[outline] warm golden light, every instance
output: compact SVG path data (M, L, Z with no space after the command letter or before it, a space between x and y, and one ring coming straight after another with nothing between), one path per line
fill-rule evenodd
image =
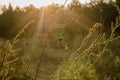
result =
M27 5L32 4L36 7L45 6L49 4L50 4L54 3L52 2L60 4L65 4L63 3L67 0L0 0L0 5L9 5L10 2L14 7L17 6L24 7L25 6L29 6ZM91 0L79 0L82 4L87 3ZM68 0L66 4L69 4L71 1L72 0Z

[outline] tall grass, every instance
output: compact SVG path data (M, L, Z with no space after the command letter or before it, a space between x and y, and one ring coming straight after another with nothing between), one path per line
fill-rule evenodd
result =
M54 78L53 76L53 80L100 80L120 80L120 53L119 55L120 49L119 50L120 40L120 36L116 36L115 32L116 30L120 25L120 17L119 15L116 19L116 24L112 24L111 27L111 31L110 35L98 31L101 31L102 25L101 23L96 23L93 27L89 29L89 33L88 34L82 41L80 46L77 50L72 53L69 59L63 62L63 63L56 72ZM20 36L24 33L26 28L29 28L27 27L35 21L31 21L26 25L24 27L12 40L9 40L5 41L5 45L0 49L0 80L37 80L41 79L45 80L47 75L44 77L43 77L42 73L40 73L41 68L40 70L43 54L46 46L46 41L43 45L40 43L44 43L44 40L40 38L43 38L35 35L37 34L32 33L31 32L32 36L21 38L23 40L20 40ZM19 43L22 45L21 54L23 54L21 57L18 53L19 50L16 46L17 43ZM56 26L56 25L59 21L59 19L58 18L58 22L51 24L50 26ZM37 27L39 28L36 28L38 34L40 30L40 26ZM50 60L49 58L47 59L46 54L45 56L44 56L46 60ZM53 59L53 61L57 60L58 56L54 59L56 60ZM50 51L46 52L48 53L47 55L49 55L52 53L49 53ZM56 50L52 52L56 52L58 50L55 48ZM53 58L55 54L50 56ZM40 25L43 24L42 21ZM47 67L43 65L42 65L43 67ZM51 71L50 74L52 74ZM60 33L62 32L61 30ZM24 43L24 47L23 45Z
M32 21L30 22L26 25L24 27L12 40L6 40L4 41L4 45L2 45L1 44L2 48L0 48L1 52L0 53L0 80L14 80L15 78L15 80L19 78L20 78L21 75L20 74L16 74L18 73L20 69L18 68L20 68L19 64L21 63L19 53L18 55L18 51L21 49L15 47L16 43L18 43L20 39L19 39L22 33L24 33L24 31L30 24L34 22L35 21Z
M104 33L99 33L97 36L96 33L97 29L98 29L102 27L102 24L97 23L90 29L88 34L83 40L79 48L71 55L70 59L69 59L62 64L56 73L55 78L55 80L62 80L60 79L69 80L119 80L120 78L120 74L119 70L120 66L120 55L118 54L120 51L119 47L117 46L113 46L116 48L115 50L112 48L110 47L112 46L116 43L117 44L119 44L120 38L120 36L116 36L115 34L116 28L117 30L120 25L120 17L119 15L116 19L116 24L113 24L112 22L111 28L111 32L109 36L108 35ZM116 52L116 49L117 49L118 52Z

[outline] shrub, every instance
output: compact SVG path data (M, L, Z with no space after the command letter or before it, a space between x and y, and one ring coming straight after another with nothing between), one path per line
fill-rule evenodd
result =
M93 26L89 31L88 35L84 38L79 48L71 55L70 59L66 61L66 62L62 64L58 71L57 75L55 75L55 79L57 80L62 79L69 80L73 79L78 80L119 80L120 78L120 69L119 71L120 65L119 66L120 60L120 55L118 54L119 52L116 53L116 50L111 48L110 46L111 46L116 42L117 44L120 39L120 36L117 36L114 34L116 29L120 26L120 22L119 21L120 17L117 17L116 20L116 24L112 24L111 29L111 34L109 36L104 33L96 34L97 29L102 26L102 25L98 23ZM117 51L120 51L120 49L117 47L118 48Z

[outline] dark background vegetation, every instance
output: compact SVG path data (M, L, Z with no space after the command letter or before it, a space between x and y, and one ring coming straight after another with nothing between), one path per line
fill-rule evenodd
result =
M110 30L110 28L111 22L115 22L116 16L118 16L118 11L117 13L116 6L115 8L112 4L112 1L107 2L107 3L101 0L94 1L94 0L90 3L85 5L81 4L76 0L74 0L68 5L67 10L68 8L72 11L74 11L77 16L79 16L78 20L80 20L77 22L73 21L70 23L69 24L67 22L63 21L66 23L67 23L67 26L72 27L76 25L77 26L76 30L72 30L74 31L79 30L77 29L82 27L84 28L89 25L90 26L91 26L95 23L97 23L99 22L103 24L103 31L105 32L109 32ZM24 25L29 21L34 20L35 20L37 24L37 22L40 17L41 12L41 8L35 8L34 5L29 5L28 7L20 8L18 5L15 9L10 3L8 7L7 8L4 4L1 8L2 8L2 14L0 14L0 37L6 38L8 39L12 38L17 34L19 30L21 30ZM53 4L46 7L46 19L51 15L55 14L56 10L61 9L59 8L63 8L59 6L61 5ZM116 0L116 2L120 8L120 1L118 0ZM62 18L64 18L68 19L69 15L67 18L67 14ZM77 23L83 23L88 25L80 25ZM66 9L65 7L64 12ZM119 33L119 28L118 31ZM61 12L62 14L62 11ZM35 23L34 24L35 26Z

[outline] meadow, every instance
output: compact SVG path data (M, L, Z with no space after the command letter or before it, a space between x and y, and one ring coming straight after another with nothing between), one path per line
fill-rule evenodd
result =
M76 0L72 0L72 1L67 7L63 5L59 5L54 3L45 7L35 8L33 4L23 8L16 7L15 10L10 3L8 7L2 5L2 11L3 11L0 15L0 80L120 80L120 6L119 1L115 3L114 1L105 2L103 1L94 1L88 4L84 4L84 5L80 3Z

